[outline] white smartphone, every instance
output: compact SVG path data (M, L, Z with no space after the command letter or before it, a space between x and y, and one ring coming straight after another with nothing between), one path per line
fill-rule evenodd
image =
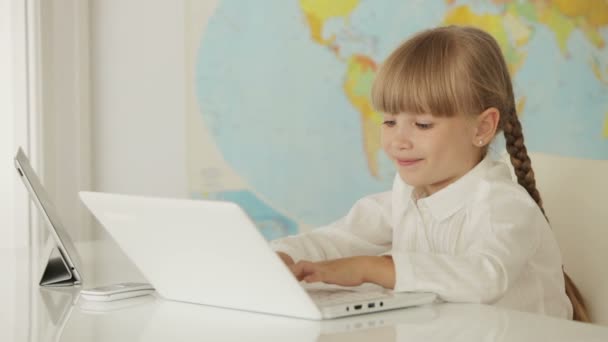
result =
M94 301L111 301L147 295L153 293L154 289L150 284L144 283L139 283L128 282L124 283L120 283L104 286L80 290L80 294L84 299Z
M83 298L77 302L79 308L81 312L89 314L106 314L127 309L132 309L138 307L155 303L157 299L152 295L146 295L127 299L108 301L102 301L88 300Z

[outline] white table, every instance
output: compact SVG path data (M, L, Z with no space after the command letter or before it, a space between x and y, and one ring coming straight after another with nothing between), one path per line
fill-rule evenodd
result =
M601 341L608 341L608 328L508 310L485 305L461 304L439 304L319 322L168 301L154 296L147 296L109 303L90 303L78 297L78 288L51 289L38 287L39 274L35 267L41 261L32 262L31 250L0 250L0 265L5 275L0 283L0 341L190 341L375 341ZM85 260L84 274L94 281L85 281L86 287L116 281L141 280L141 276L127 263L115 249L105 255L111 257L85 261L94 254L92 244L78 247Z

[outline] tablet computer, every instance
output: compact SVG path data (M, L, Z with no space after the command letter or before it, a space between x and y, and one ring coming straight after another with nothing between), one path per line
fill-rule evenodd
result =
M32 167L28 158L20 147L14 159L15 167L27 189L32 200L38 208L42 217L50 231L56 244L56 246L51 253L47 265L40 281L40 286L65 286L77 284L81 284L80 261L78 254L71 239L64 228L57 213L54 205L49 196Z

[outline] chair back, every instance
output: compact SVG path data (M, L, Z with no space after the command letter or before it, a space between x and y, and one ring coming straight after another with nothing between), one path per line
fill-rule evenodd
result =
M608 160L590 160L562 157L532 152L530 155L538 189L542 199L546 214L555 233L562 253L565 271L572 279L580 291L587 307L591 321L597 324L608 325L608 273L605 268L608 260Z

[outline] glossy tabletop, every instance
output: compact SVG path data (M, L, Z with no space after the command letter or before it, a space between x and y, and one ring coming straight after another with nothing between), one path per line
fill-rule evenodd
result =
M39 260L28 250L0 249L0 262L4 275L0 284L0 341L221 341L465 341L608 341L608 328L497 308L492 306L468 304L435 304L412 308L324 321L312 321L170 301L151 295L112 302L89 302L79 297L80 287L54 288L42 288L37 285ZM95 280L84 283L84 287L118 281L141 280L139 275L116 260L85 257L85 276ZM105 271L108 275L100 278Z

